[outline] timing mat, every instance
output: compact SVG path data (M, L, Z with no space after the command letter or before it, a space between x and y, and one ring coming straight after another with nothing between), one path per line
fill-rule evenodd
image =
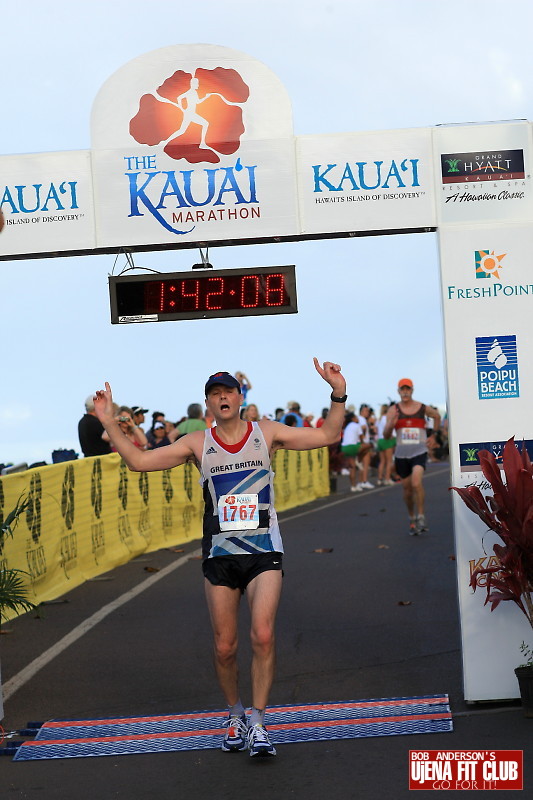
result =
M14 761L105 756L220 748L227 711L205 711L184 714L85 720L53 720L45 723L39 728L35 740L23 742L14 755ZM432 695L418 697L379 699L306 705L275 706L268 709L265 721L271 740L277 745L300 742L414 734L449 732L453 730L448 695Z

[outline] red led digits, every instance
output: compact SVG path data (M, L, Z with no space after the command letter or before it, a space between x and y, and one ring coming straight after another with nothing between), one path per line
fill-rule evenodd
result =
M248 276L243 276L241 280L241 308L248 308L257 307L259 304L259 279L257 275L250 275Z
M257 315L264 314L297 313L294 266L282 267L257 267L252 270L236 269L214 270L192 273L179 272L149 278L142 276L110 277L110 291L113 322L145 321L149 316L151 321ZM152 319L157 314L157 320Z
M284 276L281 274L266 275L266 293L265 300L267 306L282 306L286 301L286 297Z
M185 280L181 282L181 296L184 300L181 305L181 310L198 310L200 307L200 280ZM194 305L189 304L185 298L194 298ZM185 287L192 288L193 285L195 289L191 292L185 291Z
M206 292L205 309L216 310L222 309L223 305L220 300L224 293L224 286L225 282L223 278L218 277L208 277L208 289L210 283L218 283L218 291L213 290ZM217 297L220 304L216 304L216 301L211 302L211 298Z

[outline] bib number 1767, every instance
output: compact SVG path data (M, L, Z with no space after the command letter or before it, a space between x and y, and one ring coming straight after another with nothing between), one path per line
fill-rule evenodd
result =
M247 494L245 495L232 495L224 496L219 499L218 508L219 523L221 530L256 529L259 525L258 502L258 494Z

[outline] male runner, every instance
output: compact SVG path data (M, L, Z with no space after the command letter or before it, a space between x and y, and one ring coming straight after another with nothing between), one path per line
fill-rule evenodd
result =
M413 399L413 382L407 378L402 378L397 385L401 400L389 408L383 435L385 439L390 439L395 428L396 434L395 467L403 485L403 495L410 519L410 535L417 535L428 529L425 518L423 476L426 467L427 457L426 417L434 418L434 430L437 431L440 425L440 416L438 411Z
M166 470L193 458L201 471L205 504L202 547L206 597L214 636L214 654L217 676L228 705L228 717L222 749L226 751L249 749L250 756L276 755L264 725L264 716L275 668L275 620L281 591L283 547L273 502L273 476L269 457L278 449L308 450L332 444L340 438L345 411L346 383L338 365L326 361L322 368L315 357L315 368L332 389L330 411L320 429L291 427L266 419L253 423L242 420L239 413L243 398L239 381L227 372L215 373L205 384L206 406L215 419L216 427L187 434L168 446L146 451L139 450L123 434L115 420L110 386L96 392L94 400L96 414L106 429L113 444L132 471ZM248 720L239 695L237 659L237 622L240 599L246 590L251 613L252 679L252 711Z

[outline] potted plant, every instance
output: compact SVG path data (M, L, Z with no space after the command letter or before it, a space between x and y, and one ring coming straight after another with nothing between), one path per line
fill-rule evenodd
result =
M506 481L502 480L501 472L494 455L485 450L479 451L478 456L483 474L492 487L493 495L485 499L477 485L465 488L451 487L458 493L465 503L503 542L492 547L499 563L488 567L477 567L471 577L470 584L474 591L486 581L486 595L485 604L491 603L491 613L503 601L513 601L526 617L533 631L533 465L524 446L520 453L512 437L505 445L503 452L503 465ZM525 716L533 717L533 651L523 642L521 649L528 662L514 670L519 683Z
M27 588L22 577L26 573L22 570L5 566L4 562L0 561L0 622L7 617L6 611L28 611L36 607L27 599ZM2 553L6 538L12 536L20 516L26 509L28 502L20 496L15 508L4 520L0 520L0 556ZM0 677L0 720L3 719L3 708L1 684L1 675Z
M525 642L522 642L520 649L526 660L524 664L520 665L514 670L519 684L524 715L529 718L533 718L533 649L529 648Z

